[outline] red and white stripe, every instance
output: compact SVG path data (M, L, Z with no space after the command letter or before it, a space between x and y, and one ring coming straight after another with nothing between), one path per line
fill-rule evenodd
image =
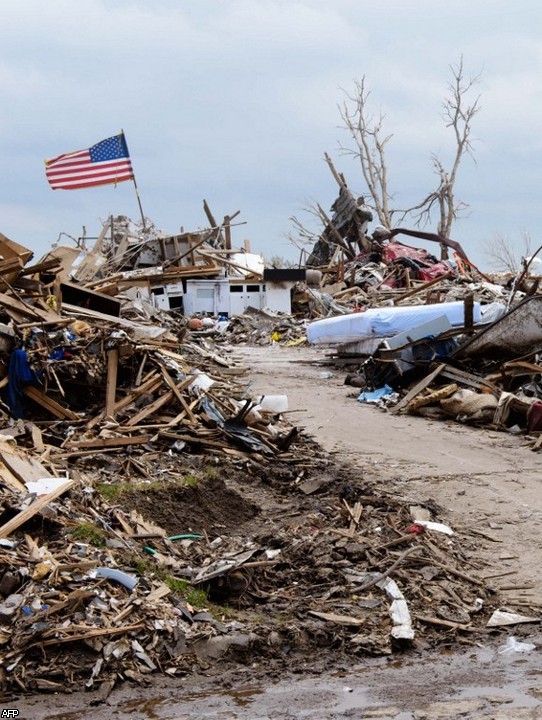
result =
M76 189L121 182L134 178L130 157L125 157L107 161L91 162L89 149L82 151L61 155L53 159L46 161L46 176L52 189Z

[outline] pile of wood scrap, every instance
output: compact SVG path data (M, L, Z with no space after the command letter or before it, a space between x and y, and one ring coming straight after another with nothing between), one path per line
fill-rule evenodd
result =
M337 657L390 653L422 640L432 646L454 638L471 643L496 629L487 626L496 610L518 611L514 603L501 604L498 581L483 579L475 554L484 532L471 528L446 526L441 509L430 503L390 497L370 482L336 465L313 442L298 439L294 448L266 467L253 456L201 459L158 451L107 458L100 453L79 459L79 470L25 453L11 442L0 445L0 683L7 697L24 692L100 686L102 700L122 680L143 682L150 673L183 674L238 656L283 663L286 644L290 663L296 654L305 666L308 654L326 647Z
M110 217L103 225L100 235L91 243L91 238L83 237L78 239L78 247L58 246L49 251L42 259L42 263L55 263L58 267L56 277L59 282L70 283L113 297L120 295L135 297L137 293L149 296L152 287L181 283L184 279L217 278L225 273L253 279L261 279L261 273L254 270L247 258L251 258L248 241L240 249L232 248L231 231L232 221L239 213L225 217L222 223L218 224L204 200L204 208L211 225L208 229L171 235L157 229L151 223L141 226L124 216Z
M306 266L321 275L321 290L332 298L334 302L350 310L377 307L384 304L439 302L465 299L468 294L474 294L476 300L482 302L505 301L512 291L516 300L537 291L539 280L528 275L528 266L518 279L504 275L490 277L482 272L469 260L465 251L459 243L438 234L400 227L390 228L378 225L368 229L374 215L362 197L356 198L348 186L344 176L336 171L330 157L326 155L326 160L339 187L339 195L332 205L330 216L318 205L318 214L324 228L307 255ZM428 244L432 251L403 242L404 237ZM311 318L326 317L341 310L334 307L333 312L306 315ZM312 309L306 297L305 305Z
M425 369L409 374L421 378L398 388L401 392L397 402L391 409L391 413L412 413L433 419L453 419L460 422L502 431L525 435L533 450L539 450L542 445L542 366L532 361L516 360L501 363L497 370L490 372L487 367L464 369L456 362L429 363ZM364 375L356 374L349 378L361 378L361 382L350 382L365 388ZM394 380L388 376L387 380L393 384Z

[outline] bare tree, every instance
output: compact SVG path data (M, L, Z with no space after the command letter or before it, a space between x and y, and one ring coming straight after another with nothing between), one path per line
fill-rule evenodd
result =
M469 79L465 78L462 55L457 66L450 66L452 81L448 84L449 94L443 102L443 117L447 127L452 129L455 140L455 154L448 171L436 153L432 155L432 162L439 181L439 186L418 205L418 225L430 220L432 211L438 208L438 221L437 234L447 237L451 236L452 226L461 211L467 208L469 204L455 199L455 185L459 168L464 155L470 155L474 160L471 134L473 117L480 111L479 94L469 105L469 97L474 86L479 82L480 76ZM447 249L442 245L443 257L447 257Z
M496 234L494 238L486 242L484 247L486 255L492 263L496 270L513 274L517 274L521 269L526 259L530 259L532 243L532 239L529 233L523 231L521 235L522 241L523 251L520 257L516 249L514 249L509 239L501 233Z
M473 155L471 132L473 118L480 111L479 96L469 103L469 95L480 76L467 80L464 73L463 56L456 66L450 66L452 77L449 87L449 95L443 102L443 117L447 126L453 130L456 150L449 170L436 154L432 154L432 162L439 179L438 187L415 206L406 209L392 208L393 196L390 191L388 181L388 168L385 154L386 146L394 135L384 133L383 128L385 117L381 112L375 116L370 114L368 103L370 93L367 88L365 77L355 83L354 93L347 94L347 99L339 108L340 116L356 147L350 148L340 144L341 151L358 158L374 209L381 224L389 228L394 226L394 217L399 215L401 223L410 213L418 226L427 224L434 210L438 209L439 216L437 234L449 238L453 223L461 209L467 208L467 204L456 200L454 192L461 159L467 154ZM443 257L447 257L447 248L442 246Z
M390 208L392 197L388 188L388 173L385 155L385 147L394 134L383 135L383 128L385 117L381 111L376 118L368 113L368 101L370 94L366 87L365 75L360 81L355 81L355 87L352 95L345 92L347 99L339 107L340 115L345 127L349 132L355 144L355 149L339 144L340 149L343 153L352 155L359 160L363 176L372 200L372 204L381 224L390 229L393 225L393 216L396 211Z

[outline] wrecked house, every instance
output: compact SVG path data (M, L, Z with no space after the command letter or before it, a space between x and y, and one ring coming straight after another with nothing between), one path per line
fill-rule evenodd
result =
M129 302L151 305L157 310L176 311L186 315L205 314L230 316L244 312L248 307L267 308L275 312L290 312L292 281L269 278L268 288L262 257L250 252L248 241L242 249L233 249L231 241L231 221L235 216L227 216L218 227L205 202L204 206L213 226L205 230L168 235L149 225L141 228L126 217L110 217L92 248L59 246L48 252L41 262L59 267L56 277L61 283L81 286L87 291L120 298ZM298 270L296 280L303 280L305 275L303 270Z

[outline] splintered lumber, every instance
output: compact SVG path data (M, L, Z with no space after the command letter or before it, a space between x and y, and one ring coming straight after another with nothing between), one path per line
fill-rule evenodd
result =
M75 480L69 480L56 489L49 493L40 497L26 509L20 512L12 519L0 527L0 537L7 537L44 508L51 502L75 485Z
M116 414L128 406L137 398L147 392L152 393L161 385L162 381L157 372L152 372L144 382L137 388L129 393L123 398L116 402L113 409L115 415ZM87 429L91 429L100 423L105 417L105 413L103 412L90 420L86 425Z
M393 301L395 306L400 303L404 300L422 292L446 280L453 278L454 274L450 272L443 275L433 279L418 286L413 289L401 294L400 296Z
M447 366L443 363L437 366L431 373L421 380L393 407L391 411L392 414L396 414L406 408L412 400L430 385L433 381L444 369Z
M179 397L175 394L173 388L158 398L152 403L142 410L128 421L124 426L131 427L138 425L141 421L172 400L174 396ZM182 412L175 420L176 424L188 413L194 423L195 419L192 412L192 405L188 405L185 400L182 404L183 408ZM194 377L188 377L174 386L179 392L189 386L194 381ZM197 404L199 398L194 402Z
M474 374L461 370L461 369L444 364L443 368L441 372L442 376L454 382L472 387L478 390L492 393L495 397L499 398L501 394L501 390L492 383L485 379Z
M48 477L50 474L40 463L33 458L27 455L23 456L3 449L0 452L0 457L3 463L10 473L22 483L30 481L36 481ZM24 487L25 494L28 491Z
M132 427L137 425L144 419L155 412L170 401L173 397L173 391L170 390L160 396L153 402L148 405L124 424L128 427Z
M27 489L21 481L17 477L13 475L10 471L4 464L0 463L0 483L3 483L11 488L20 492L26 494Z
M18 257L14 257L9 259L0 261L0 276L12 274L12 282L18 275L23 266L22 259Z
M365 624L366 620L365 618L358 618L349 616L310 610L307 613L313 616L326 621L345 626L353 626L360 627Z
M162 373L165 380L170 389L172 390L179 401L191 422L196 422L196 419L192 412L181 391L183 389L193 382L193 378L188 378L177 385L172 378L165 367L162 367Z
M0 304L8 313L12 311L18 316L23 315L31 318L38 322L43 321L48 322L62 319L58 315L52 311L42 310L42 309L28 304L18 299L4 293L0 293Z
M76 413L64 407L48 396L42 391L34 386L28 385L23 390L24 394L32 400L40 405L47 410L57 418L75 421L81 420Z
M465 630L471 632L480 632L479 630L471 627L467 624L463 624L442 619L434 617L424 616L418 614L414 614L414 617L421 622L449 629Z
M143 621L135 624L118 628L94 628L84 632L76 632L72 635L60 638L54 638L30 645L27 649L35 645L46 646L80 641L106 635L110 636L128 633L143 629L145 625ZM74 626L70 628L61 628L61 632L68 632L72 630L79 630L78 626ZM60 630L55 627L55 632Z
M40 453L44 452L45 448L41 431L35 423L30 423L26 425L30 430L35 450Z

